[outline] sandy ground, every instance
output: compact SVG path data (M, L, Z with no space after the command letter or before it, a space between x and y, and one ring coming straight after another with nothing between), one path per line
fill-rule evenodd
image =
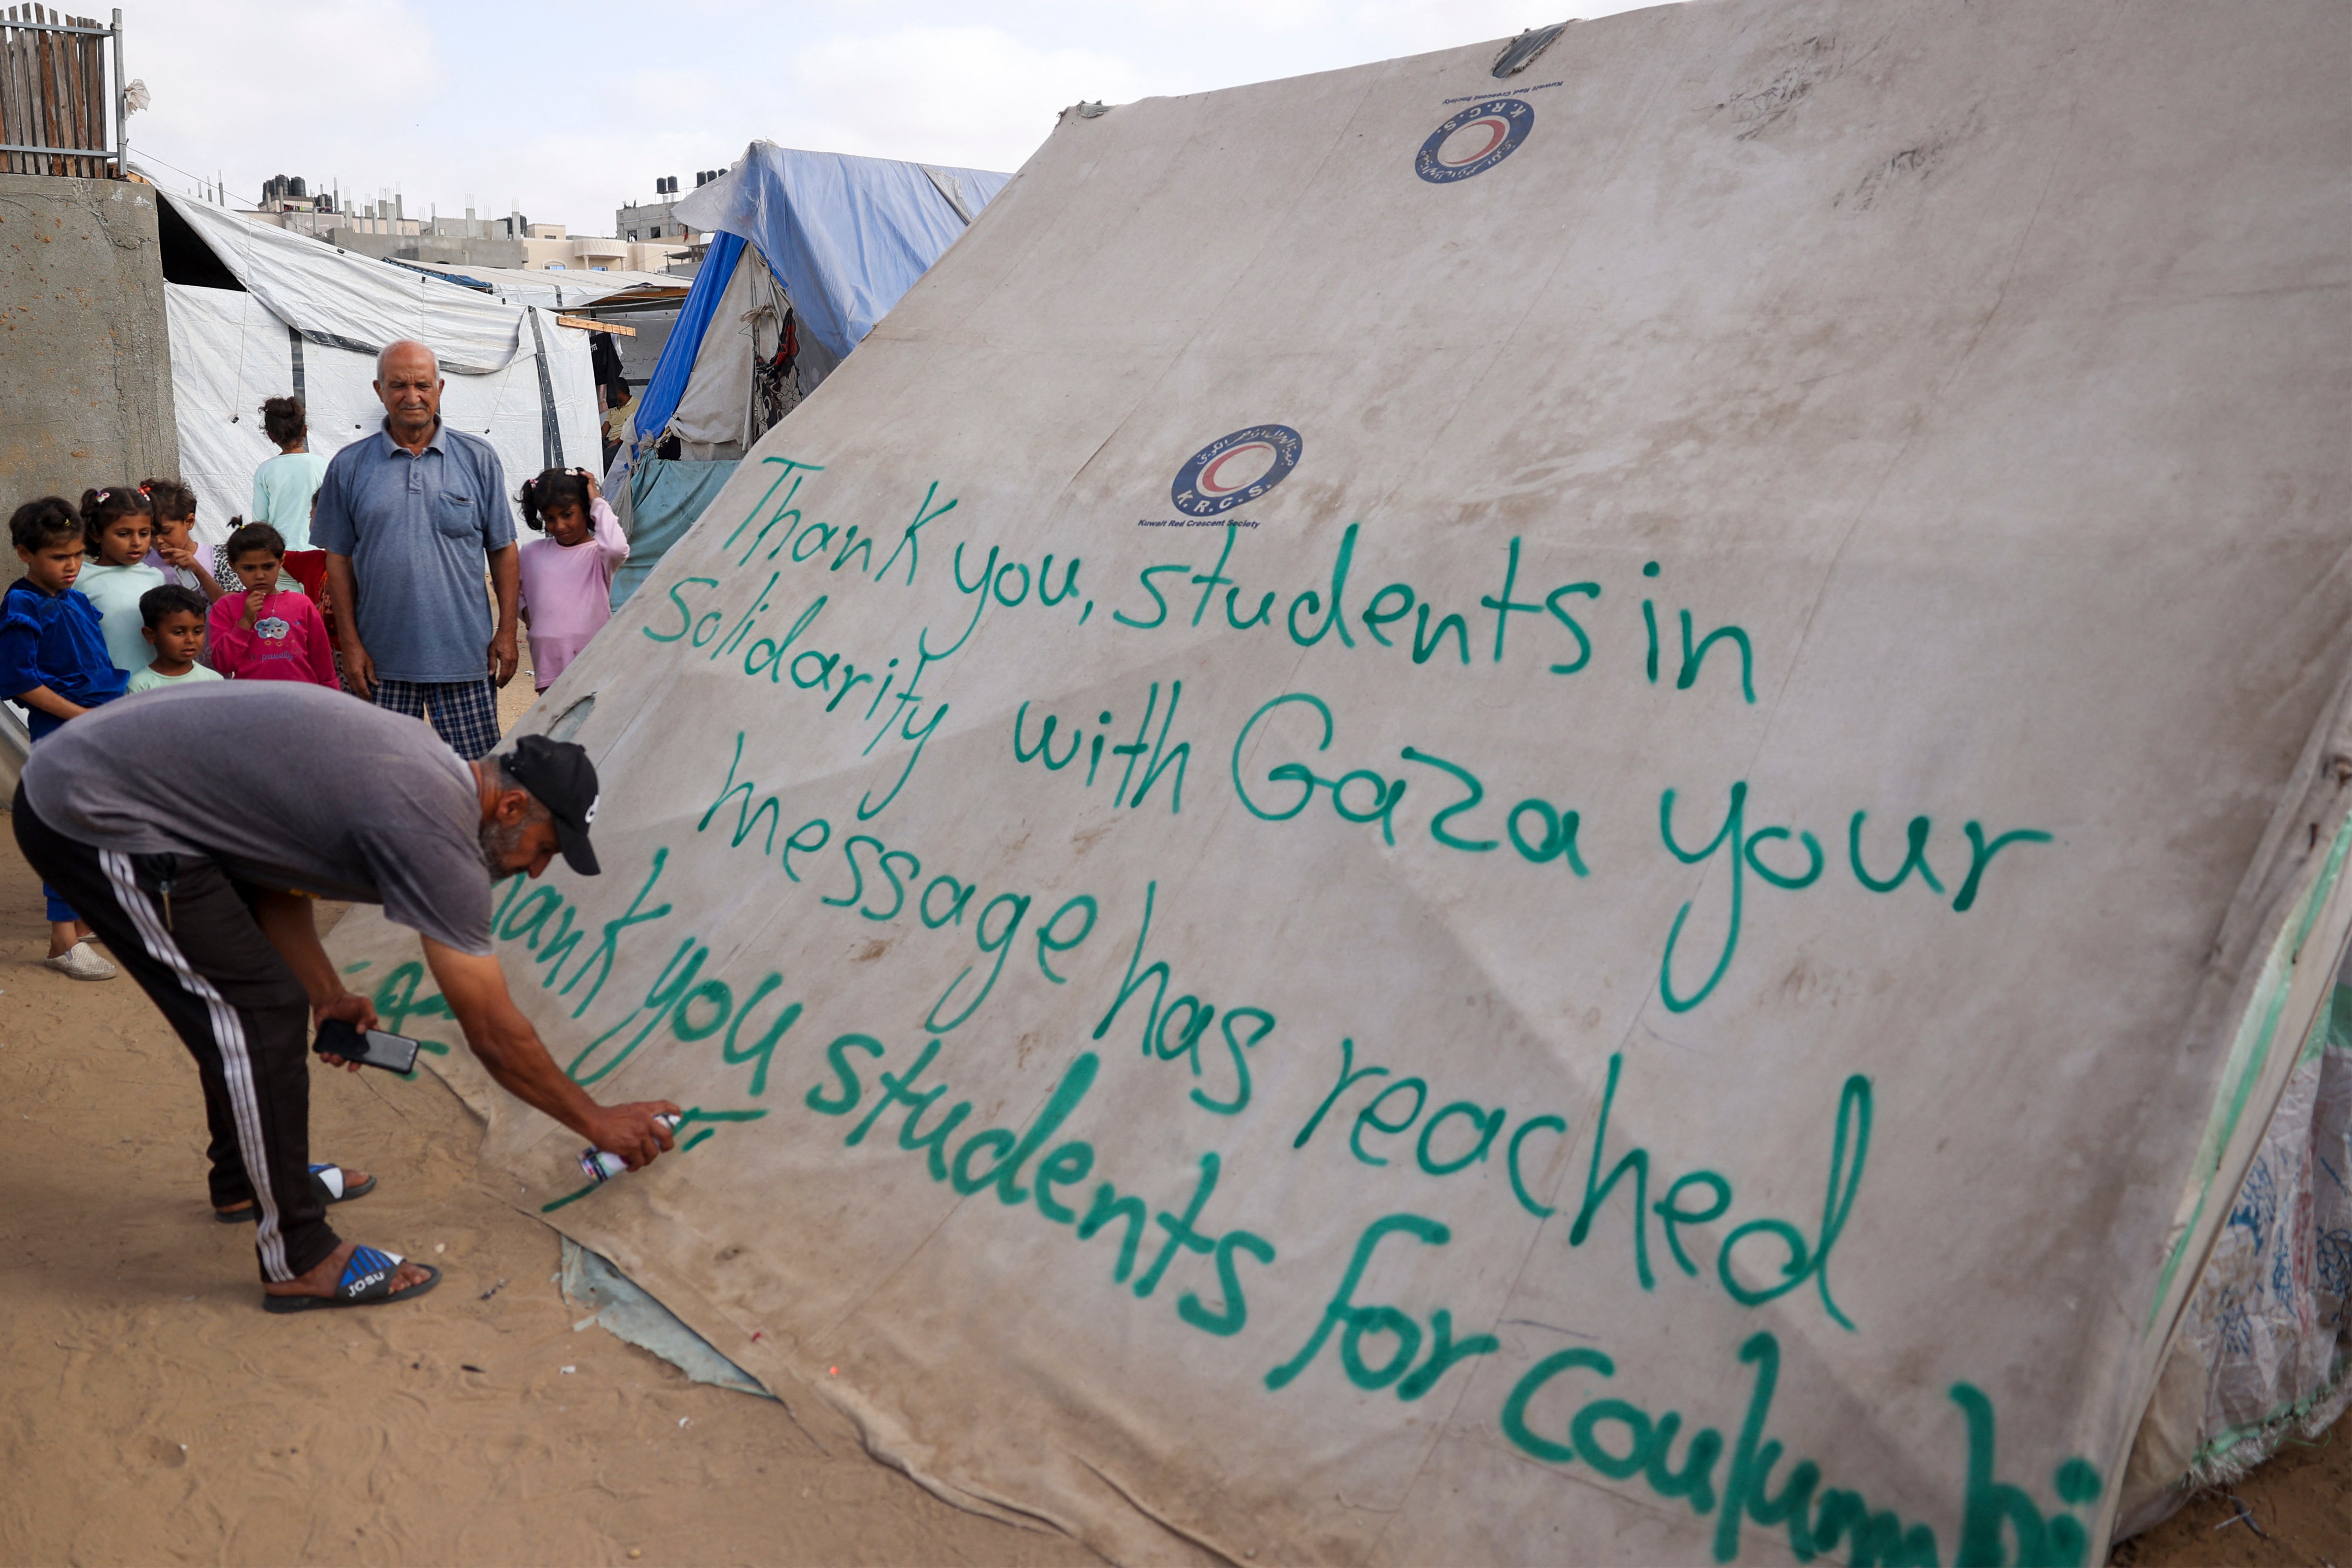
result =
M961 1513L866 1456L845 1424L811 1399L784 1406L690 1384L666 1363L590 1326L559 1296L556 1234L506 1205L477 1174L478 1124L437 1079L314 1073L313 1152L376 1173L381 1190L334 1212L344 1235L440 1265L447 1278L420 1303L286 1318L263 1313L247 1230L213 1223L203 1183L204 1125L192 1063L129 980L83 984L46 971L38 890L6 835L0 835L0 1119L15 1131L0 1142L0 1563L1080 1563L1097 1561L1073 1542ZM2122 1564L2319 1564L2352 1568L2352 1428L2340 1425L2326 1444L2291 1451L2234 1490L2246 1506L2211 1496L2115 1554ZM525 676L507 706L528 702Z
M845 1423L803 1400L804 1431L779 1404L693 1384L664 1363L579 1321L554 1285L559 1238L477 1183L478 1123L436 1079L314 1073L313 1152L376 1173L381 1189L334 1212L345 1235L442 1266L446 1278L415 1304L275 1318L263 1312L248 1230L213 1223L203 1183L204 1121L192 1062L129 980L79 984L37 966L47 942L36 886L7 836L0 837L0 1116L15 1131L0 1142L0 1561L8 1563L1079 1563L1097 1561L1065 1538L1014 1529L955 1510L866 1455Z
M2159 1527L2116 1547L2109 1561L2125 1568L2189 1568L2193 1565L2228 1565L2231 1568L2352 1568L2352 1416L2347 1416L2315 1443L2291 1442L2247 1479L2224 1491L2202 1493Z

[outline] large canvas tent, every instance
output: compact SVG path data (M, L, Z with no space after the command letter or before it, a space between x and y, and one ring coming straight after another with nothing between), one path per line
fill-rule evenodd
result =
M375 353L387 342L412 336L435 347L447 384L442 407L446 422L492 442L514 489L545 467L595 466L602 456L587 332L556 324L552 309L506 303L443 279L346 252L319 239L262 225L206 203L160 191L166 268L166 312L184 478L199 495L199 538L207 547L223 542L228 519L250 511L253 469L278 452L263 432L258 406L270 395L299 395L310 412L310 450L327 455L379 426L384 415L373 389Z
M696 281L637 405L630 437L611 465L606 489L630 503L633 556L614 584L615 603L625 602L758 437L820 383L958 237L1011 176L990 172L792 149L755 141L733 167L679 201L679 219L712 237ZM788 315L796 325L797 354L788 374L776 362ZM665 437L678 441L678 458L665 461L653 453Z
M602 770L601 876L499 889L499 952L557 1061L601 1097L687 1105L680 1154L605 1186L583 1186L573 1138L499 1094L464 1053L407 934L362 913L337 930L336 955L488 1121L485 1157L531 1210L625 1269L772 1390L849 1411L874 1449L965 1506L1066 1528L1119 1561L2084 1563L2198 1462L2200 1280L2249 1225L2308 1265L2315 1190L2276 1170L2266 1212L2244 1201L2292 1084L2344 1085L2330 1010L2352 921L2352 555L2347 527L2347 12L2330 4L1732 0L1265 85L1073 115L814 399L764 436L685 539L525 722L581 740ZM2320 1362L2302 1416L2341 1396L2344 1280L2291 1279ZM2342 1110L2305 1110L2302 1172Z

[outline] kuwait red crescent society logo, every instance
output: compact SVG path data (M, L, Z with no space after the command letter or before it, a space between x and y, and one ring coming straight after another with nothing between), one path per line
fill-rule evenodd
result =
M1499 99L1473 105L1444 122L1423 142L1415 157L1415 171L1423 181L1444 184L1473 177L1492 168L1514 153L1531 131L1535 116L1532 106L1518 99Z
M1232 432L1199 450L1181 467L1171 486L1171 500L1178 510L1192 517L1212 517L1264 496L1295 469L1302 449L1302 438L1297 430L1280 424L1264 424Z

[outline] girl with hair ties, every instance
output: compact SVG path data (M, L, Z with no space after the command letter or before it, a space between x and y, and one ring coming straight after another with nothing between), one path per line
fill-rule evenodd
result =
M519 499L526 525L548 536L523 543L519 552L521 614L528 631L535 688L543 693L611 616L611 586L616 570L630 555L629 542L592 474L583 469L550 468L524 484Z
M202 593L208 604L223 595L224 588L215 574L201 558L194 531L198 501L192 488L176 479L149 479L139 487L149 498L152 511L154 529L152 546L144 563L163 572L169 584Z
M124 678L146 666L152 657L145 643L140 601L147 591L166 584L166 574L146 563L153 531L152 508L146 493L139 488L123 484L86 490L79 508L85 549L92 560L79 573L75 586L100 612L108 655Z

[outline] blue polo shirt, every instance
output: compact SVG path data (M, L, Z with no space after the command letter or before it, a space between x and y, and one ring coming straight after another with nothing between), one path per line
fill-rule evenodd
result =
M439 423L422 454L410 454L383 428L337 451L319 489L310 542L313 547L351 557L356 584L358 634L380 677L415 682L442 683L486 679L488 674L488 647L495 626L486 583L488 553L513 544L516 527L499 458L489 443Z

